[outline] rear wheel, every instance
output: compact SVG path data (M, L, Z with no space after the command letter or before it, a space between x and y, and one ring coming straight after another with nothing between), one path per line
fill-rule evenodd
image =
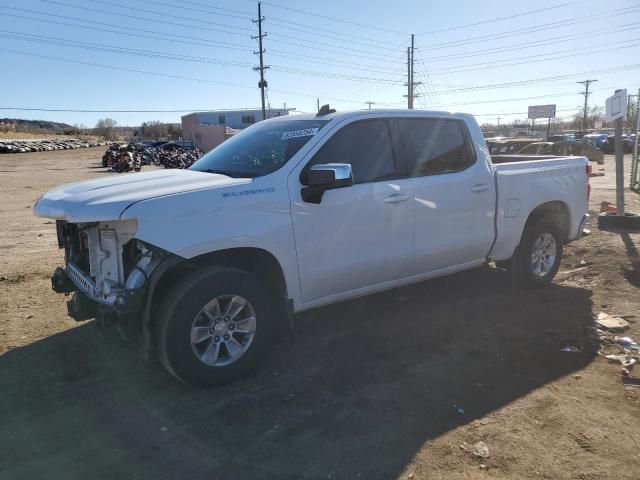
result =
M550 284L559 269L563 248L563 236L559 227L553 222L541 219L526 226L514 259L515 273L517 283L522 286L532 288L538 288Z
M225 383L238 379L252 372L270 345L274 321L271 300L265 288L257 278L240 270L229 268L213 268L206 271L195 272L185 278L169 292L159 310L161 314L157 328L158 351L161 362L172 375L189 384L207 386Z

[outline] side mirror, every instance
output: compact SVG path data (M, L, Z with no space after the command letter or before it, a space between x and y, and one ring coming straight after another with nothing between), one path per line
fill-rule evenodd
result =
M302 200L309 203L320 203L323 195L326 190L348 187L353 185L352 169L350 164L332 163L328 164L319 164L312 166L308 173L307 186L301 190Z

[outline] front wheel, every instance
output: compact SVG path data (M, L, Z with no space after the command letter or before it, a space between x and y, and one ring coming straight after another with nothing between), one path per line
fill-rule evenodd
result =
M157 328L158 351L161 362L170 373L186 383L201 386L208 386L226 383L241 378L252 372L270 345L274 323L272 303L268 292L257 278L240 270L229 268L213 268L206 271L199 271L189 275L174 287L158 310L161 314Z
M555 223L543 219L526 226L521 242L518 247L514 261L516 280L519 285L531 288L538 288L550 284L559 269L563 248L563 237L560 229Z

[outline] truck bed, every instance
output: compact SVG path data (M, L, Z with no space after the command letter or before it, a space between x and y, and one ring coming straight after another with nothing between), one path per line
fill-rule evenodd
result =
M588 160L584 157L578 157L505 155L498 158L499 163L494 166L497 193L496 220L496 241L492 253L493 258L502 259L510 258L513 253L513 247L517 245L529 212L538 206L549 201L560 202L568 206L568 240L579 236L583 212L587 211L587 189L588 181L587 168Z

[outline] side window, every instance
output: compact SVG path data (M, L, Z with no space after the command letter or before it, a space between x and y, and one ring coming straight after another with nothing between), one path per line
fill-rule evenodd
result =
M335 163L351 163L354 180L354 183L366 183L393 177L396 171L393 153L386 120L380 120L367 120L349 124L334 134L320 149L305 169L304 178L307 169L316 164Z
M474 163L475 158L459 121L453 120L411 118L413 119L400 119L399 125L409 163L413 171L413 176L422 176L456 172L466 169Z

